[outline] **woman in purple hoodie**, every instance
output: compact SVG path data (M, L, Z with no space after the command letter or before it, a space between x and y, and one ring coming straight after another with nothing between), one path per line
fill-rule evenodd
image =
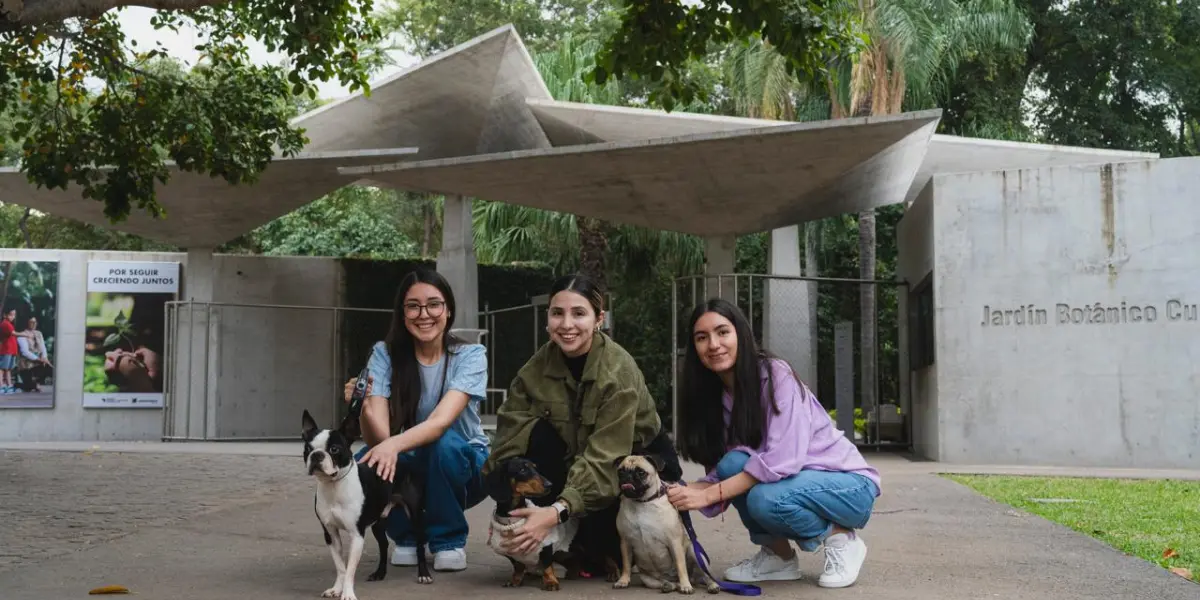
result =
M800 579L799 561L790 541L809 553L824 548L825 566L818 582L821 587L845 587L854 584L866 556L866 545L856 531L866 525L880 491L879 473L868 465L853 443L835 426L822 406L786 361L770 356L757 347L748 322L738 307L722 299L713 299L697 307L691 315L692 344L688 345L682 376L678 446L681 457L706 466L708 476L688 486L674 486L668 491L671 503L680 510L698 510L709 518L721 513L732 503L760 552L724 571L726 580L744 582Z

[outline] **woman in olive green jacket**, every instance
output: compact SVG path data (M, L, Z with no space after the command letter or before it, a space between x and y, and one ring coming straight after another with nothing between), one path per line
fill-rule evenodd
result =
M538 547L554 525L573 516L583 518L577 538L586 546L590 532L607 532L606 539L593 544L593 549L608 557L618 542L614 533L619 486L614 459L637 452L656 452L667 462L663 478L674 481L682 476L677 457L665 432L641 371L627 351L599 329L604 317L603 296L595 284L583 275L571 275L557 280L551 290L547 326L551 339L519 371L497 416L497 428L490 455L482 471L485 476L510 457L523 456L533 461L558 492L553 505L512 511L513 516L526 517L526 524L510 533L506 546L515 552L528 552Z

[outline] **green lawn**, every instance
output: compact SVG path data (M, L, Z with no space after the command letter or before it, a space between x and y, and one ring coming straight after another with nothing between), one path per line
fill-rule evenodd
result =
M1092 536L1122 551L1167 568L1186 569L1193 581L1200 581L1200 481L1169 481L957 475L947 474L946 477L969 487L986 496ZM1076 502L1038 502L1068 499Z

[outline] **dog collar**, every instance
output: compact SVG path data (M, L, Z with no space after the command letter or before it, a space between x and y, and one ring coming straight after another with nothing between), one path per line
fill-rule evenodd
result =
M639 498L637 501L642 502L649 502L657 499L661 497L667 493L668 487L665 482L660 482L660 486L657 492L653 495L648 498L642 499Z
M357 464L352 463L345 471L332 478L332 481L336 482L344 479L349 476L349 474L357 469Z

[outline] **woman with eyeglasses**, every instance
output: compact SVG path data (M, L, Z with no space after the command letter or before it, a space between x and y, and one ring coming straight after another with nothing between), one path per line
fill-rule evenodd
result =
M383 479L392 479L398 462L415 463L426 476L426 524L429 549L433 554L435 571L458 571L466 568L465 546L469 528L464 513L485 497L479 472L488 456L488 439L482 428L478 406L485 396L487 373L486 347L465 342L450 334L456 308L454 295L447 281L434 271L415 270L401 281L396 298L391 327L386 339L375 344L368 362L369 382L359 422L366 448L355 458L376 469ZM394 565L417 565L416 543L405 511L394 510L389 514L388 535L396 544L390 561ZM356 379L347 383L344 398L348 401Z

